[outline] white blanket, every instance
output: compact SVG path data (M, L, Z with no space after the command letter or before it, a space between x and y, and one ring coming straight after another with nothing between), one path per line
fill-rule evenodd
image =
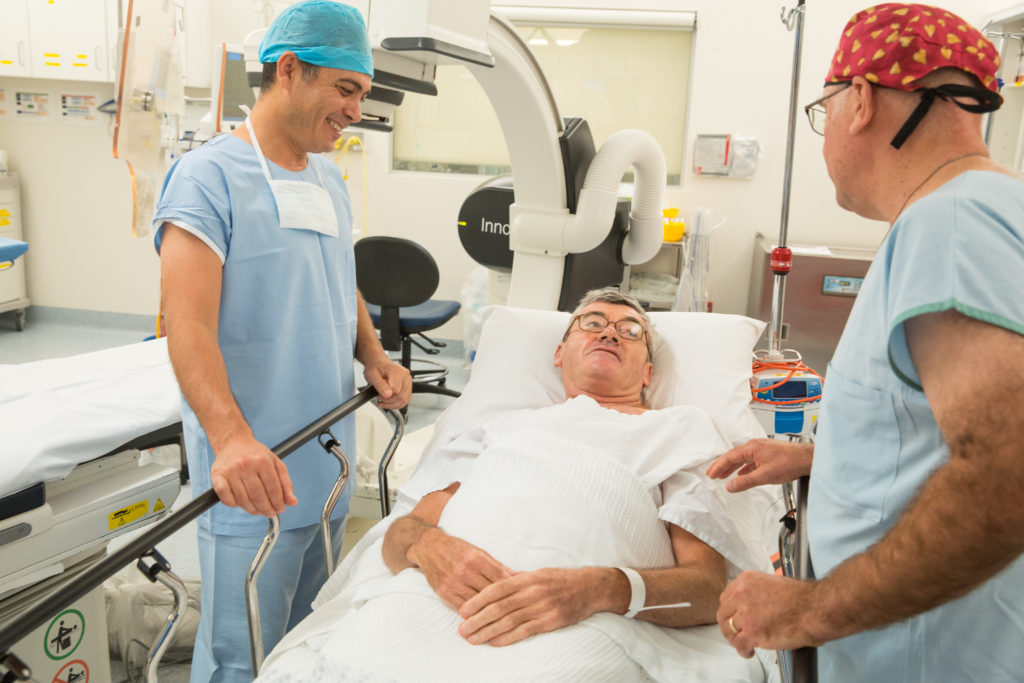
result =
M63 478L78 464L102 456L131 440L180 420L180 394L167 353L166 339L159 339L70 357L13 365L0 365L0 423L3 427L0 442L0 495L5 495L39 481L51 481Z
M359 562L343 567L332 580L346 581L346 589L318 609L275 648L261 674L261 681L365 680L428 681L488 680L559 681L759 681L763 674L760 661L741 659L719 634L717 626L671 629L609 613L597 613L583 622L503 648L470 645L456 633L460 617L438 599L417 569L391 576L379 557L384 524L352 553L361 552ZM648 490L631 470L607 454L549 434L529 430L509 433L481 454L442 514L441 528L484 549L516 570L593 565L647 568L669 566L674 562L667 532Z

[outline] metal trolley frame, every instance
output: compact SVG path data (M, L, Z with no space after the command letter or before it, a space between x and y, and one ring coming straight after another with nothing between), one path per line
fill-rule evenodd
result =
M187 597L183 583L171 572L169 563L156 551L155 546L220 501L211 488L190 502L68 582L60 586L51 594L33 605L17 618L0 625L0 683L31 680L31 669L11 650L17 643L59 611L87 594L123 567L137 560L138 568L152 581L159 581L175 594L175 604L163 630L152 646L146 666L146 681L155 681L158 662L175 634ZM377 396L377 391L370 385L336 408L307 425L272 449L282 460L310 439L317 438L323 448L340 460L341 472L321 515L322 530L329 530L329 517L349 477L347 458L330 431L331 426ZM258 671L263 659L261 632L255 582L277 536L279 519L270 518L270 530L247 575L247 592L254 671ZM378 480L381 496L382 514L386 516L390 511L387 470L404 431L404 418L398 410L385 411L395 422L395 432L378 466ZM334 551L330 533L324 533L324 547L328 573L334 570ZM459 392L414 383L413 393L440 393L457 397Z

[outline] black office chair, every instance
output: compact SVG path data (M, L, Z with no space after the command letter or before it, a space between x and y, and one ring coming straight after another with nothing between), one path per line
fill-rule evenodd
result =
M437 328L455 316L461 308L457 301L431 299L439 283L439 273L435 260L422 246L408 239L384 236L374 236L361 239L354 244L357 285L363 296L375 327L380 331L382 346L389 351L401 351L401 364L410 370L416 383L434 383L443 388L448 370L444 365L431 360L411 357L411 348L414 344L428 355L437 355L446 344L429 338L423 332ZM413 334L421 337L429 347L413 338ZM413 368L413 361L428 368Z

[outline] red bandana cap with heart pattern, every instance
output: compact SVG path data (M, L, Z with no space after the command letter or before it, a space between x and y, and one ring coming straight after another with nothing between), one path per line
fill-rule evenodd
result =
M976 29L956 15L943 9L919 4L885 3L859 12L852 17L844 29L825 83L847 82L859 74L872 83L907 91L918 89L917 80L940 68L954 67L974 75L984 87L998 94L997 75L1001 59L993 44Z
M997 75L1000 64L999 53L991 42L980 32L958 16L940 8L919 4L885 3L860 11L850 19L843 31L825 85L847 82L860 75L873 84L905 91L922 91L921 105L891 144L898 149L920 121L936 98L947 100L968 111L979 113L996 110L1002 103ZM941 85L936 88L924 88L918 81L934 71L947 67L957 68L975 76L984 89L952 84ZM973 97L979 104L966 104L956 98Z

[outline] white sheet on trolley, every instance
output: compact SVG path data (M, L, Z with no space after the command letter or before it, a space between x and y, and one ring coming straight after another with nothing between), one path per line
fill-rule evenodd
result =
M180 421L180 393L169 361L165 338L73 356L13 365L0 365L0 463L0 497L40 481L53 481L65 477L78 464L102 456L137 437Z

